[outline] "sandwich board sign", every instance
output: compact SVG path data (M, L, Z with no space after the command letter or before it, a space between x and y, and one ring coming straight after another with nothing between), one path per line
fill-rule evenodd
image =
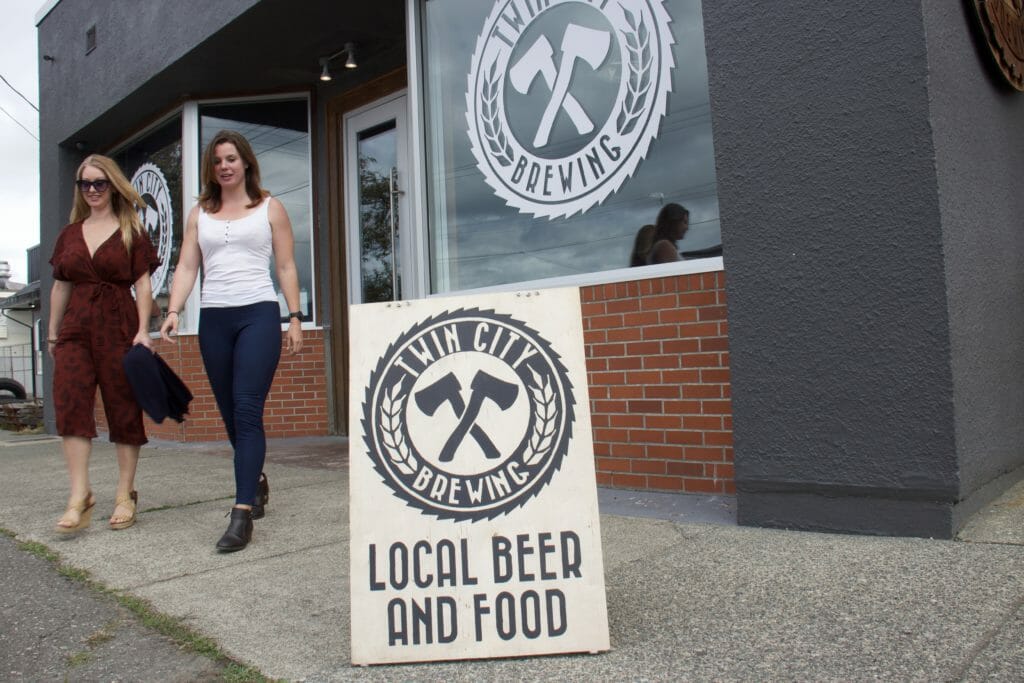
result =
M350 482L352 663L358 665L604 651L610 647L579 296L575 287L526 293L493 294L352 306L350 316Z

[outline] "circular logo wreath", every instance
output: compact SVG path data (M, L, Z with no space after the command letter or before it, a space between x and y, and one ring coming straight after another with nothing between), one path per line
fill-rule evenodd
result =
M524 323L508 315L474 308L446 312L416 324L390 345L372 370L362 406L363 438L376 471L397 497L408 505L440 519L467 520L492 519L521 506L546 486L566 455L571 440L575 403L567 371L548 341Z
M614 0L602 4L583 0L549 0L540 10L514 0L497 1L478 39L468 79L467 118L472 151L486 181L508 205L535 216L553 218L586 211L619 189L645 157L666 111L674 60L670 49L674 42L669 26L670 20L661 0ZM574 96L573 81L585 70L607 72L618 76L603 87L614 89L612 105L608 111L588 112ZM516 92L523 95L539 93L545 104L538 121L510 121L508 100ZM552 132L560 119L578 134L569 146L552 144Z
M159 167L151 163L145 163L138 168L131 179L131 184L140 195L147 205L146 209L139 211L140 219L157 251L161 263L151 276L152 291L155 296L160 292L166 280L170 268L173 221L173 210L168 183Z

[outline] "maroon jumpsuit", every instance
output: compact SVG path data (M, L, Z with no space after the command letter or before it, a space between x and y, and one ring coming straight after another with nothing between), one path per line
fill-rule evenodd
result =
M92 438L96 436L94 413L96 386L100 389L112 442L139 446L147 442L140 410L123 369L122 360L138 330L138 313L130 288L142 274L152 273L160 262L145 230L135 234L130 253L126 252L120 230L116 230L90 257L82 232L82 222L67 225L59 235L50 261L55 279L72 283L71 294L66 306L54 352L53 396L58 435Z

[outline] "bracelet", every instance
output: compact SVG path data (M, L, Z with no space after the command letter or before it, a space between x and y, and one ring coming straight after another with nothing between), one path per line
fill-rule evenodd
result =
M293 311L289 312L289 314L290 319L294 318L300 320L301 322L303 315L301 311Z
M45 341L47 341L47 343L57 343L59 339L55 338L49 338Z
M168 310L166 315L175 314L180 316L177 310Z

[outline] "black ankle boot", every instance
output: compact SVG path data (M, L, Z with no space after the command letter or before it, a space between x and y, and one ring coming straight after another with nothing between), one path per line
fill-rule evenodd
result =
M217 543L216 548L222 552L232 552L244 549L251 540L253 527L251 510L233 507L230 512L230 520L227 530Z
M261 472L260 476L255 500L252 507L252 519L254 520L263 518L265 514L265 507L269 500L269 485L268 480L265 474Z

